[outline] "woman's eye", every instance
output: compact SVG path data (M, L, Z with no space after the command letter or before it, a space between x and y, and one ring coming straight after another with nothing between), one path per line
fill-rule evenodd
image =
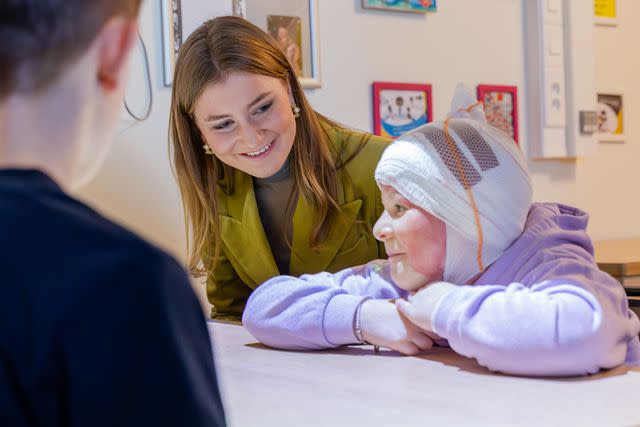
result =
M402 213L407 210L406 209L404 206L403 206L396 204L395 207L395 212L398 213Z
M263 113L269 110L273 104L273 102L269 102L269 103L263 105L256 110L256 113Z
M213 126L213 129L217 130L221 130L225 129L231 125L233 123L230 121L227 121L220 123Z

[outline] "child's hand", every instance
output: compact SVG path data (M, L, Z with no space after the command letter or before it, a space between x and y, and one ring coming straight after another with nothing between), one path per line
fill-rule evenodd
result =
M457 286L447 282L437 282L427 286L408 296L407 300L397 299L395 302L397 309L409 320L415 325L427 331L432 331L432 315L439 301L446 295L457 288Z
M371 299L364 302L360 310L360 322L362 333L364 340L371 344L381 346L392 349L407 355L414 355L423 350L428 350L433 346L433 342L424 331L412 323L399 312L395 305L387 300L381 300Z

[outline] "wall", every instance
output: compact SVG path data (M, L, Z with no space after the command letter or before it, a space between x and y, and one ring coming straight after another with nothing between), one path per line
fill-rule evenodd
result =
M522 2L527 0L440 0L438 13L423 15L389 13L361 9L359 0L319 0L320 59L322 88L308 91L309 98L317 110L347 125L370 131L372 124L370 85L372 81L429 82L433 84L434 118L441 118L448 112L450 96L456 83L461 80L473 86L480 83L509 84L519 86L519 106L521 121L525 116ZM595 156L572 162L529 162L537 201L554 200L579 206L591 214L590 233L597 239L640 236L640 200L635 197L635 186L640 180L640 145L634 120L640 85L633 77L639 75L640 56L635 54L633 43L640 39L640 28L634 24L640 16L640 1L618 0L621 13L618 27L596 27L596 80L599 87L625 90L627 141L623 144L600 144ZM142 11L141 32L149 50L154 101L152 116L138 125L124 119L113 151L100 175L80 195L107 215L125 224L185 261L184 231L178 191L169 166L167 150L167 129L170 89L162 87L162 47L159 1L146 0ZM196 27L198 19L232 10L223 0L182 0L187 31ZM127 91L133 108L141 109L146 101L139 51L132 66L132 83ZM525 125L519 134L526 147Z

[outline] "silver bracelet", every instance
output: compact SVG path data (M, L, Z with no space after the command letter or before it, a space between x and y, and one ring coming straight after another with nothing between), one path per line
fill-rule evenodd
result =
M361 308L363 304L368 298L362 300L357 307L355 313L354 312L353 325L353 331L358 343L362 344L366 344L366 342L363 338L362 336L362 332L360 324L360 314Z
M353 323L353 333L357 340L360 344L373 345L375 353L379 353L379 346L368 343L363 337L362 332L360 321L360 314L361 308L364 302L370 299L372 299L369 297L362 300L358 305L354 314Z

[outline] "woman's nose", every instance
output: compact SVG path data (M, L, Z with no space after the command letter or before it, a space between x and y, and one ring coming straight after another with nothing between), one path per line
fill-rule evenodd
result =
M250 126L246 126L242 128L241 138L242 136L242 141L247 148L252 149L256 149L260 148L265 145L263 131L257 130Z
M374 237L378 240L383 241L389 238L392 233L392 229L390 223L390 218L386 210L385 210L375 224L373 230Z

